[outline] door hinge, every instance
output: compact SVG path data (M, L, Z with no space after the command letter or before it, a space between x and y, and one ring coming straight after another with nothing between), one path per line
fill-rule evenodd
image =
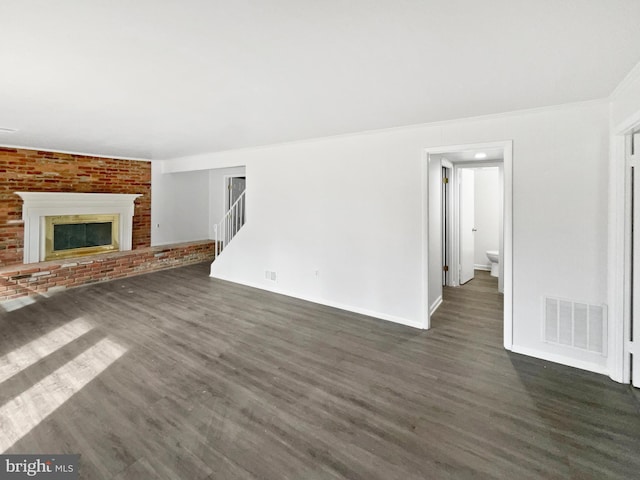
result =
M443 266L443 271L448 272L449 270L449 266L445 266L447 265Z
M448 177L443 177L443 182L444 184L448 184L449 180Z

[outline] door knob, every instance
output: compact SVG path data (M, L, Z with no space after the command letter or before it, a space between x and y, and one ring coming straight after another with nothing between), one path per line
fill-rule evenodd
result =
M476 228L472 228L472 232L476 232L478 230Z

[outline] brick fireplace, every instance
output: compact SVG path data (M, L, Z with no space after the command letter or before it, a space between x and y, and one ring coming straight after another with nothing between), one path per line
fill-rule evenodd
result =
M162 269L213 260L215 253L214 242L209 240L151 247L151 167L148 161L124 160L12 148L0 147L0 302L23 297L46 296L57 290L126 277ZM47 196L50 192L67 193L68 204L75 205L78 193L84 199L113 197L128 198L129 206L118 218L129 217L130 223L126 230L126 239L118 237L118 249L95 255L48 260L47 255L41 256L39 243L33 250L33 241L42 239L41 232L33 230L36 226L23 209L23 200L16 192L26 197ZM90 212L75 207L69 210L49 210L47 215L84 215ZM46 199L38 208L48 208Z
M90 225L102 225L110 223L109 240L106 244L89 247L74 248L77 257L102 251L132 250L132 222L134 210L134 201L142 194L86 193L47 192L15 192L23 199L24 245L23 251L25 264L58 258L74 257L62 247L56 251L51 244L55 243L54 232L56 226L72 225L78 227ZM77 232L75 241L83 241Z
M52 152L0 147L0 267L24 263L24 228L22 206L24 201L14 192L64 192L89 193L142 194L135 202L132 227L132 249L150 247L151 231L151 167L148 161L123 160Z

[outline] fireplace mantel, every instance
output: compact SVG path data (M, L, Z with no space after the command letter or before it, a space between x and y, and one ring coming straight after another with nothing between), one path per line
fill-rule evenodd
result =
M108 214L116 214L120 216L119 242L120 250L132 250L132 227L134 211L134 201L143 194L80 193L51 192L14 192L24 200L22 215L24 223L24 264L44 261L44 220L46 216L65 215Z

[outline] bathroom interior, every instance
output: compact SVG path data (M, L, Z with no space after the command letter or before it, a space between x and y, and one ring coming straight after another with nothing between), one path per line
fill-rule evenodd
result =
M503 270L500 263L501 252L503 241L503 151L499 149L485 151L452 152L433 157L442 167L442 187L440 203L442 262L442 286L460 286L472 280L478 271L485 271L497 279L497 289L503 293Z
M505 242L509 240L511 204L505 205L512 188L505 175L505 156L510 154L509 146L500 141L482 145L453 146L452 150L436 149L428 151L425 164L426 204L425 228L427 233L425 270L428 277L426 296L428 313L427 324L444 301L450 288L464 287L468 284L471 288L489 293L505 294L505 287L510 288L511 268L505 253ZM504 297L500 294L499 299L504 302ZM511 167L509 156L509 171Z
M484 270L489 271L491 276L499 278L500 213L500 197L501 191L499 181L499 170L497 166L491 167L481 167L473 169L474 189L474 253L474 270Z

